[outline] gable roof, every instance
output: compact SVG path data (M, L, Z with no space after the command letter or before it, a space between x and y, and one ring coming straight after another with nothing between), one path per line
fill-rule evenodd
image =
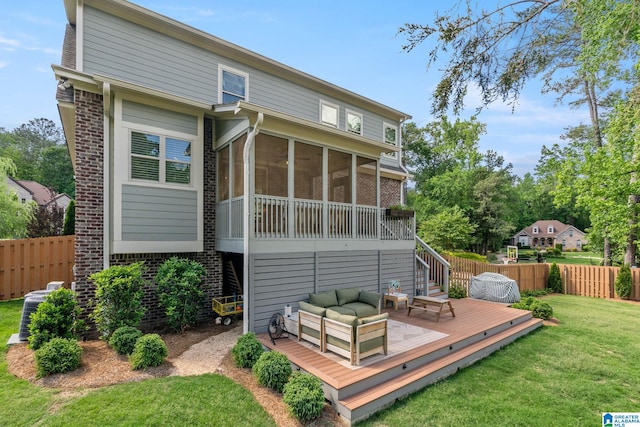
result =
M46 205L56 197L57 193L53 190L51 190L39 183L34 181L24 180L13 180L27 190L32 196L34 201L40 205Z
M557 236L570 228L572 228L583 235L585 233L580 230L572 225L568 225L556 220L539 220L530 225L531 226L526 227L514 235L514 239L522 235L527 235L531 237L546 238L552 237L552 238ZM553 226L553 232L551 233L548 232L549 226ZM538 233L533 233L534 226L538 228Z

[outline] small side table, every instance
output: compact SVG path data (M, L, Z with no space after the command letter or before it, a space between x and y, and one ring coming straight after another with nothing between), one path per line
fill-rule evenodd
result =
M298 334L298 312L294 312L289 316L284 316L284 320L285 326L289 334L291 334L297 336Z
M394 307L395 311L398 311L398 307L399 303L404 302L405 304L405 310L408 306L408 294L401 293L395 292L388 292L384 294L384 298L383 303L386 308L388 302L392 302Z

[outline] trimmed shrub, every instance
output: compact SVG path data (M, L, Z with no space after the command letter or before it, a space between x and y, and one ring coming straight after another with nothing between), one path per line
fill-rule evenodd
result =
M533 317L538 318L545 320L550 319L553 315L553 309L549 304L545 302L538 301L533 303L530 307Z
M166 344L158 334L145 334L136 341L133 352L131 354L129 359L133 370L135 370L158 366L162 364L167 356L168 352Z
M138 329L130 326L123 326L114 331L109 340L109 344L119 355L130 355L133 351L136 343L139 338L143 336L143 332Z
M547 303L539 300L533 297L526 297L519 302L511 305L512 308L514 308L532 311L532 316L538 318L545 320L547 320L552 317L553 313L552 307Z
M269 351L263 353L256 362L253 367L253 372L258 382L261 386L268 387L280 393L282 392L292 373L291 365L285 354L275 351Z
M71 235L75 234L75 201L72 199L66 209L64 218L62 235Z
M284 387L283 396L283 401L287 404L292 415L303 423L316 419L322 414L325 399L320 379L312 375L298 372L294 372L289 381Z
M467 290L465 286L461 284L454 284L456 283L449 285L448 297L451 298L455 299L466 298L467 296Z
M82 311L78 303L74 292L64 288L60 288L50 293L43 302L39 304L35 312L30 315L29 331L30 335L28 338L30 348L37 350L53 338L58 338L77 339L78 335L85 331L85 324L80 318Z
M524 290L520 292L521 297L534 297L548 295L551 291L548 289L542 289L538 290Z
M623 299L627 299L631 296L632 288L632 278L629 264L625 262L620 268L618 274L614 283L615 291L619 298Z
M161 265L155 278L157 285L156 291L160 301L160 305L164 307L169 326L177 332L182 332L196 321L198 312L204 304L205 292L201 289L206 272L204 267L196 261L172 257Z
M560 270L557 264L553 263L550 269L549 276L547 282L547 286L552 292L557 293L562 293L562 282Z
M81 361L83 350L75 339L58 338L54 338L45 343L34 354L37 371L37 377L41 378L48 375L73 371L81 365Z
M95 322L102 337L108 340L115 330L123 326L130 326L137 327L145 312L142 302L144 281L142 277L144 269L144 262L137 262L126 266L113 266L100 272L92 274L89 278L96 284L95 300L91 302L95 308L90 317Z
M239 337L236 344L232 349L232 356L236 366L242 368L252 368L263 353L264 351L263 347L258 341L254 332L249 332Z

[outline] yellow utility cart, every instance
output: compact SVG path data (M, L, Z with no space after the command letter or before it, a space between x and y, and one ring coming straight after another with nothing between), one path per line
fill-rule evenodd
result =
M226 325L230 325L235 315L239 314L243 312L243 295L234 295L232 296L225 296L212 299L212 305L213 311L217 313L221 318L220 322Z

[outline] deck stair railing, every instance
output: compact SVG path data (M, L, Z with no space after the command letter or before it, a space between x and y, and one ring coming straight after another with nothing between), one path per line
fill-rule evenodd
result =
M417 236L415 236L416 246L416 290L421 289L423 295L448 296L450 266L449 262L439 254L425 242ZM429 268L424 268L425 265Z

